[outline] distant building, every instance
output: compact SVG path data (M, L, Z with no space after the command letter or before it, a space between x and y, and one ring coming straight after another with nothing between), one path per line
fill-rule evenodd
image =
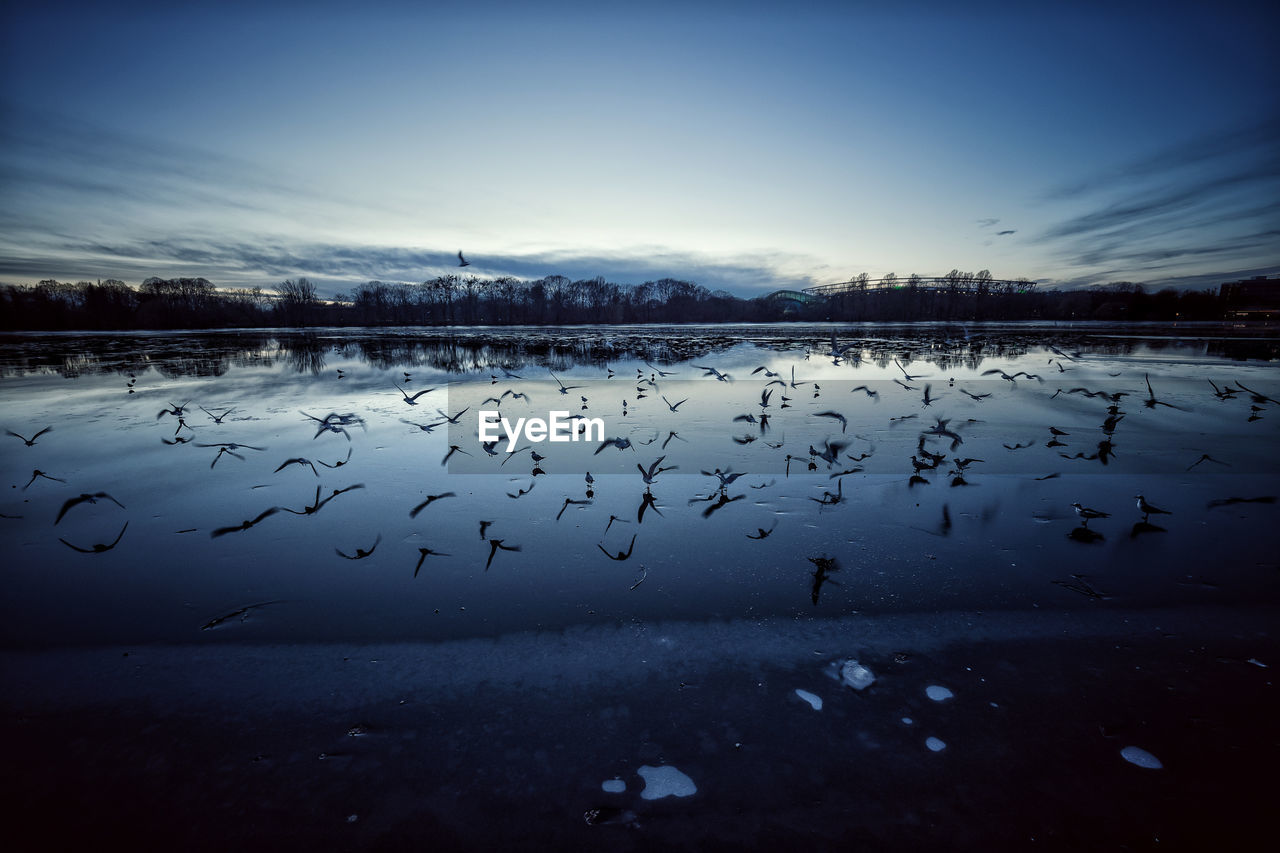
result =
M1280 320L1280 277L1257 276L1249 279L1221 284L1220 295L1223 304L1226 319L1239 320Z

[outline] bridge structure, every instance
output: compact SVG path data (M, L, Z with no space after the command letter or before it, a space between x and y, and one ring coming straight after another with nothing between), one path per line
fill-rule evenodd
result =
M804 288L803 292L813 297L826 298L837 296L910 290L920 293L997 294L1022 294L1035 292L1036 283L1026 279L1008 280L969 276L946 276L942 277L918 277L905 279L894 277L847 281Z

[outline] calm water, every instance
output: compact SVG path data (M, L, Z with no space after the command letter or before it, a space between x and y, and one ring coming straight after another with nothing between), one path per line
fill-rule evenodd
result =
M826 325L6 336L0 343L1 427L21 435L0 441L5 594L0 600L5 727L12 764L0 792L41 846L140 838L170 849L403 849L790 849L912 848L1197 849L1248 846L1269 828L1269 785L1259 781L1280 758L1274 727L1280 497L1280 340L1218 328ZM605 441L481 445L477 416L488 408L513 421L560 411L600 420ZM840 665L855 657L875 678L861 693L839 683Z
M1276 494L1277 408L1244 392L1219 400L1211 383L1280 396L1273 341L1197 336L1166 338L1111 329L836 328L822 327L553 329L434 332L20 337L6 339L0 381L6 428L27 437L50 425L33 447L6 437L0 470L10 485L0 522L9 569L2 626L10 644L441 639L641 619L695 620L1095 605L1072 576L1127 607L1198 601L1212 588L1213 601L1253 600L1276 593L1274 504L1216 502ZM514 420L560 410L601 418L608 436L631 440L624 450L597 442L520 444L547 456L536 466L529 453L486 455L474 419L484 405ZM1086 542L1072 502L1111 514L1089 523ZM344 432L319 429L330 412L356 416ZM1166 511L1143 525L1135 494ZM73 505L56 521L67 500L101 491L113 498ZM202 630L211 620L266 601L277 602ZM641 473L661 457L661 472L647 488ZM252 528L213 536L280 507ZM509 389L530 398L481 404ZM428 426L467 407L457 426ZM742 474L721 490L716 469ZM351 486L311 515L303 509ZM694 365L714 367L732 381L719 381ZM1040 376L1006 381L991 370ZM104 554L76 552L116 540ZM410 514L431 495L453 494Z

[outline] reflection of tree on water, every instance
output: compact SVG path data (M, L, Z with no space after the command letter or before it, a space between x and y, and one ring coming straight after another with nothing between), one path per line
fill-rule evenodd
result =
M281 341L279 347L280 352L286 363L296 373L310 373L314 375L319 375L326 364L324 345L316 335L310 334L304 334L290 337L287 343Z
M1051 346L1063 352L1112 357L1130 356L1139 347L1179 357L1212 355L1239 359L1276 357L1277 343L1244 339L1222 340L1158 338L1159 328L1144 327L1142 338L1106 336L1124 327L1091 327L1087 335L1077 327L879 326L871 327L816 327L801 329L793 326L691 327L504 328L395 331L344 330L325 332L225 333L121 336L76 335L63 338L2 337L0 377L52 372L62 376L142 373L153 367L164 377L223 376L230 366L269 368L281 360L293 373L320 375L330 357L362 361L380 370L424 368L457 375L534 366L566 371L582 365L602 370L613 362L631 360L658 365L709 357L745 342L780 351L800 351L819 364L829 359L833 331L845 351L841 361L869 363L888 371L896 359L915 372L979 369L987 360L1012 360ZM1060 359L1070 371L1070 359Z

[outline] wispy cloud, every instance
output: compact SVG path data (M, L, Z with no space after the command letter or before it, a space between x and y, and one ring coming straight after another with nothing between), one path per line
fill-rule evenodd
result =
M1118 266L1129 279L1211 259L1216 264L1280 263L1280 178L1280 120L1214 132L1076 182L1052 188L1045 196L1047 202L1068 205L1078 210L1045 229L1035 240L1075 268Z

